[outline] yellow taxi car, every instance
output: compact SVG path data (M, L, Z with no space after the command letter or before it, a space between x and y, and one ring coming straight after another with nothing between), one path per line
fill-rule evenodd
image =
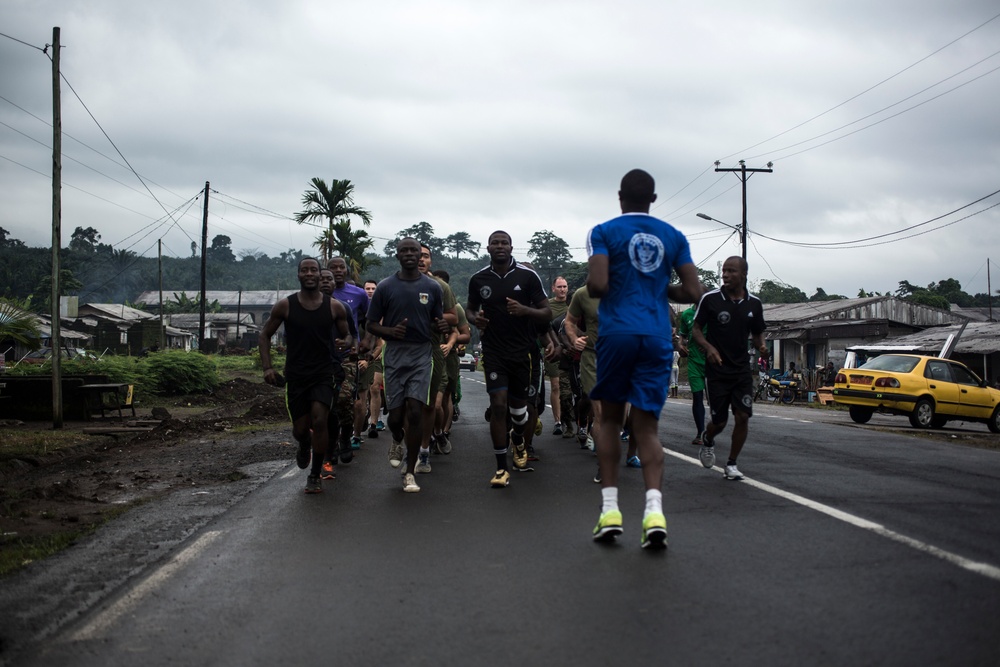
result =
M870 360L859 368L843 368L836 375L832 396L837 403L848 405L852 420L859 424L867 423L875 411L908 416L912 426L916 428L941 428L950 420L956 420L986 423L991 432L1000 433L1000 390L991 388L966 366L952 360L934 357L900 354L884 354Z

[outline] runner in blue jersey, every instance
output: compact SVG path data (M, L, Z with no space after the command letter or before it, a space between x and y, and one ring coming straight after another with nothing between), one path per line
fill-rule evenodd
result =
M658 420L667 395L673 353L669 300L695 302L703 293L685 236L672 226L648 214L656 198L654 180L647 172L636 169L624 175L619 193L622 215L593 228L588 235L588 289L591 296L601 298L599 309L600 333L597 344L597 379L590 398L602 401L601 423L596 440L602 487L602 512L593 533L596 541L611 541L622 532L622 516L618 506L618 464L621 454L619 435L624 423L626 402L631 404L631 433L636 440L647 494L641 541L642 548L662 548L666 546L666 522L662 508L662 476L663 454L657 433ZM680 277L681 285L669 285L674 270Z
M362 442L361 434L364 418L364 408L358 396L366 389L361 386L361 375L368 363L358 357L358 344L345 356L344 369L347 379L338 401L339 416L341 427L339 442L341 462L349 462L353 457L353 450L359 450ZM342 302L347 306L355 328L359 332L356 341L360 342L364 336L365 320L369 305L369 300L366 290L347 281L349 269L346 260L338 256L330 259L327 264L334 276L334 285L333 296Z

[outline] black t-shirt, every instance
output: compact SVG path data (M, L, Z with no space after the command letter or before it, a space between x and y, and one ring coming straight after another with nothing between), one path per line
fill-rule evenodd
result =
M750 336L762 333L766 328L763 312L762 304L758 298L748 293L744 299L734 302L720 288L704 293L695 311L694 322L700 327L707 326L706 339L718 350L723 362L721 367L707 362L705 368L707 377L732 376L751 372L747 340Z
M538 327L531 317L517 317L508 313L506 298L510 298L528 307L537 307L538 303L547 298L540 279L536 272L512 261L512 268L502 277L489 266L472 275L469 284L468 310L482 310L483 314L489 321L489 325L482 333L483 351L510 357L528 353L537 348Z

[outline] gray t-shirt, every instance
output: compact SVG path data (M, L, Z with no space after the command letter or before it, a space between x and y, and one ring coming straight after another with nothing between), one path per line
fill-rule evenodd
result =
M368 310L367 320L373 322L381 322L383 326L392 327L407 318L407 332L403 341L417 343L429 343L432 339L432 320L443 318L443 296L441 288L434 280L422 274L416 280L402 280L397 273L381 281L377 287Z

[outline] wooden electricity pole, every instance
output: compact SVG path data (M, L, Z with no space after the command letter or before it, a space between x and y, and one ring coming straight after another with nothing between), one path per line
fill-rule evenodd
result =
M51 315L50 348L52 356L52 373L53 429L63 429L63 401L61 377L60 306L60 259L59 255L61 243L61 112L60 89L60 27L53 27L52 57L53 123L52 206L52 232Z
M207 252L208 219L209 201L209 182L206 181L204 192L202 239L201 271L200 286L199 352L205 354L205 332L206 310L206 286Z
M720 168L720 162L715 162L715 172L735 172L742 183L742 197L743 213L741 231L742 259L745 261L747 257L747 205L746 184L749 177L748 173L751 175L758 172L771 173L773 172L771 161L767 164L767 168L746 168L744 160L739 160L740 168Z

